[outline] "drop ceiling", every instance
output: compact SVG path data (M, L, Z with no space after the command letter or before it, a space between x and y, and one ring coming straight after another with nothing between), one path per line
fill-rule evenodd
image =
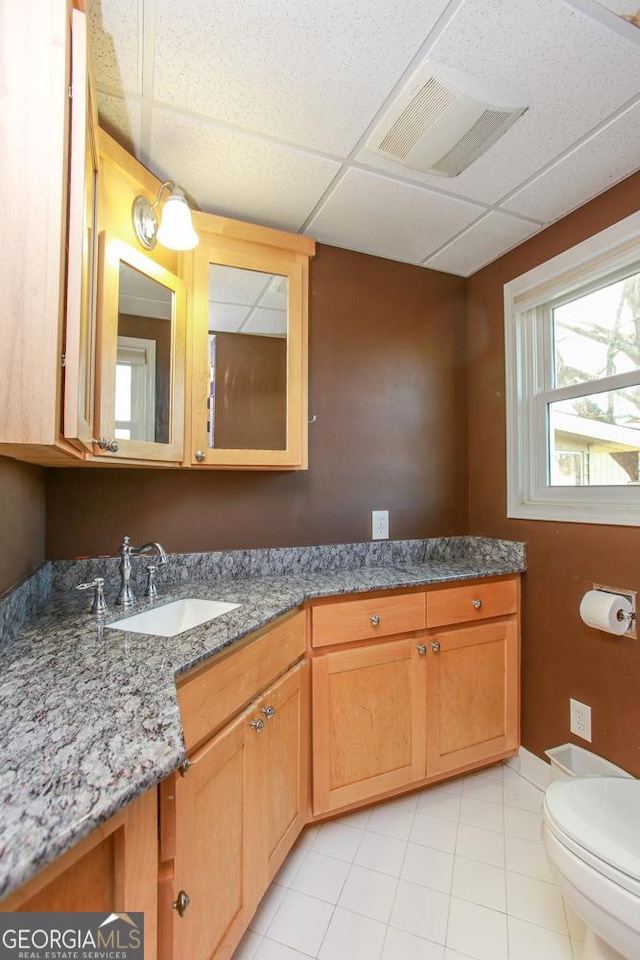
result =
M311 236L324 243L467 276L640 168L640 29L632 23L639 13L639 0L348 0L89 0L95 75L101 124L159 177L176 180L200 209ZM427 59L486 83L498 84L528 110L481 156L453 179L423 174L365 150L369 137L395 98Z

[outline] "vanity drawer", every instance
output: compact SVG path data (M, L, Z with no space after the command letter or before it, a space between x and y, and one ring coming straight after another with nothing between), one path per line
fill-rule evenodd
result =
M486 619L515 614L518 608L518 582L517 577L490 582L482 582L430 591L426 594L427 625L428 629L459 623Z
M265 689L273 681L304 655L306 648L306 615L300 612L255 635L242 645L213 658L211 662L187 674L184 680L179 679L177 692L186 746L189 751L211 735Z
M349 642L416 631L425 630L425 601L423 593L406 594L335 602L314 606L312 610L312 647L317 648Z

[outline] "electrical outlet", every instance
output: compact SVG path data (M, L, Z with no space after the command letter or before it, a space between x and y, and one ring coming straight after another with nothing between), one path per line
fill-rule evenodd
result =
M389 539L389 510L372 510L372 539L375 540Z
M570 732L587 741L591 742L592 738L591 731L591 708L587 705L570 698Z

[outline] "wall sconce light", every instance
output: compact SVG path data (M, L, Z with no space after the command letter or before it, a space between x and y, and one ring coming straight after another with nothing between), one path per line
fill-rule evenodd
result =
M189 250L198 245L199 239L192 223L191 212L183 191L173 181L169 180L162 183L154 202L150 203L148 199L141 195L134 200L132 211L132 218L135 234L140 244L147 250L153 249L157 242L172 250ZM164 206L161 221L159 225L156 209L160 201L162 193L166 187L170 192Z

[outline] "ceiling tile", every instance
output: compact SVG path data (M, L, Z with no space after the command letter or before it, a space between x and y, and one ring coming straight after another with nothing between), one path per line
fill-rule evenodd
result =
M192 0L178 5L174 0L156 0L154 98L235 125L345 157L355 144L447 5L447 0L406 0L394 5L385 0L322 0L236 0L232 3L213 3L209 0Z
M308 154L303 151L212 126L195 118L155 108L152 112L149 167L159 176L172 178L188 191L203 210L292 231L299 229L339 169L336 162Z
M211 264L209 268L209 301L253 306L265 291L271 279L271 275L263 272L216 264Z
M416 173L382 159L373 161L367 154L366 163L440 189L493 204L551 162L640 91L640 59L636 45L557 0L468 0L430 51L429 59L488 82L495 81L513 91L514 103L530 106L526 113L477 161L455 178L442 178Z
M247 317L251 307L225 303L210 302L209 309L209 332L236 332Z
M423 264L429 268L464 276L468 276L540 230L540 226L495 212L490 212L444 249Z
M417 186L396 181L357 169L350 169L304 232L321 241L380 256L412 263L419 262L479 216L484 208L453 198L447 198Z
M552 222L624 178L640 167L640 104L636 104L593 137L505 202L504 207L512 211L547 222Z
M129 97L125 100L121 98L97 91L97 100L100 125L124 147L135 155L139 154L141 143L141 104L139 100Z
M241 332L249 334L260 334L270 336L286 336L287 330L287 311L267 309L260 307L255 309L243 327Z
M100 0L89 0L88 13L91 35L91 45L95 82L114 89L136 93L141 93L141 67L139 55L141 4L142 0L109 0L101 3Z

